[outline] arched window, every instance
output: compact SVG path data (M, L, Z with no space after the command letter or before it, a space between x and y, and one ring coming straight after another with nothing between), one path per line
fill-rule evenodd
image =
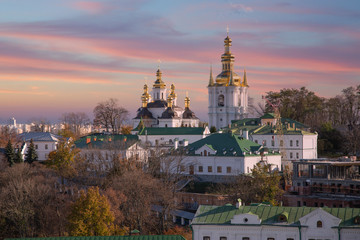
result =
M224 105L224 94L223 96L222 94L218 96L218 106L223 107Z
M291 139L290 141L290 145L292 148L293 144L293 141Z
M317 221L317 228L322 228L323 224L322 221Z
M207 152L208 151L204 150L204 156L207 156Z

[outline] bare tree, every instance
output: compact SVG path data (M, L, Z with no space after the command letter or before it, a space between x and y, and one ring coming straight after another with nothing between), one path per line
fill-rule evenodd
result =
M87 114L83 112L70 112L66 113L63 113L61 119L62 123L64 123L68 129L72 131L76 136L80 136L81 134L81 128L85 126L90 123L90 120Z
M97 104L93 111L94 115L94 125L100 125L104 127L108 133L110 128L111 129L113 133L118 133L120 130L123 123L127 120L128 116L128 112L129 111L124 108L119 106L118 101L118 99L111 98L105 102L101 102Z

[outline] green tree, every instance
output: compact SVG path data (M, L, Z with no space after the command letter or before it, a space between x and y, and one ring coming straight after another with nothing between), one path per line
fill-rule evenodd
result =
M6 146L5 151L6 156L10 166L13 166L15 162L15 158L16 158L14 149L10 140L9 140Z
M30 144L29 146L26 154L25 155L25 162L29 163L29 164L33 163L33 162L38 160L38 156L36 152L35 146L33 142L33 139L30 140Z
M281 198L283 191L280 186L281 177L277 171L269 171L270 169L267 164L263 164L257 163L252 170L252 174L250 176L243 174L238 176L225 190L221 190L222 193L229 194L235 203L239 198L247 204L254 202L260 203L263 202L269 202L274 205L278 204Z
M21 149L18 149L15 155L15 163L20 163L24 162L23 157L21 151Z
M217 130L215 126L211 126L210 129L210 133L214 133L218 131Z
M46 164L46 166L56 171L62 178L62 184L64 184L64 179L70 178L76 175L77 171L76 170L76 162L79 156L78 153L80 152L79 149L75 148L73 143L71 142L68 143L64 141L60 141L58 145L57 150L55 150L49 153L48 159L45 164Z
M107 236L112 234L114 227L113 223L114 221L114 216L110 209L110 205L107 198L99 193L99 187L93 187L88 189L87 194L83 190L79 198L71 207L71 211L68 217L69 225L69 232L71 236Z

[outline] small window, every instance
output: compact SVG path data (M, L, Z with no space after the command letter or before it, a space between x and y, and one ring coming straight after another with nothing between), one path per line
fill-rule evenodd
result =
M221 166L217 166L217 173L222 173L222 167Z
M258 140L254 140L256 141L254 142L258 144Z
M304 201L303 204L303 206L306 206L306 201Z
M293 140L290 140L290 147L294 146L293 145Z
M45 144L45 148L47 151L48 148L48 144Z
M290 159L294 158L293 157L293 153L291 151L290 153Z
M298 148L299 144L299 140L296 140L296 145Z
M208 151L204 150L204 156L207 156L207 152Z
M283 146L284 144L283 140L280 140L280 146Z
M250 238L248 237L243 237L242 240L250 240Z
M218 98L218 106L223 107L224 105L224 95L219 95Z
M275 238L267 238L267 240L275 240Z
M287 217L283 214L280 214L278 218L278 221L281 222L286 222L287 221Z
M356 216L354 219L354 223L356 224L360 224L360 216Z
M203 172L203 166L199 166L198 168L198 172Z
M38 145L35 145L35 149L38 149Z
M227 240L227 237L222 236L221 238L220 236L220 240Z
M317 221L317 228L322 228L323 226L323 225L322 221Z
M212 166L208 166L208 172L212 172Z
M294 240L294 238L288 238L285 240Z
M231 173L231 167L227 167L227 173Z
M205 236L204 235L203 240L210 240L210 237L209 236Z
M273 139L271 142L271 146L274 147L275 143L275 141Z

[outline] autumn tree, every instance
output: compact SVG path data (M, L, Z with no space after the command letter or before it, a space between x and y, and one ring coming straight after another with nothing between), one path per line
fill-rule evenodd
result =
M247 204L254 202L260 203L263 202L269 202L274 205L278 204L281 198L283 192L280 186L281 177L277 171L270 171L270 167L266 164L261 163L257 163L252 170L252 174L250 176L248 175L242 174L236 177L232 183L226 188L222 189L223 193L229 194L235 203L239 198Z
M2 237L28 237L51 236L58 236L64 234L65 216L62 214L67 212L67 198L62 194L57 194L56 190L54 187L55 179L50 171L39 164L34 163L31 167L28 164L20 163L2 170L0 174L0 231Z
M14 165L16 158L15 152L13 147L11 141L9 140L6 146L5 151L5 152L9 165L12 166Z
M62 141L58 143L58 145L57 149L49 153L48 159L45 164L50 168L55 170L61 177L62 179L62 184L64 184L64 179L70 178L76 175L76 161L79 157L78 154L80 151L79 149L75 148L73 143L71 142Z
M151 215L151 205L155 203L155 197L157 194L159 183L158 181L148 174L144 173L141 169L133 169L133 170L124 172L121 176L114 176L111 186L115 191L118 191L127 198L120 204L119 209L123 214L124 218L123 225L129 228L129 235L132 230L137 229L143 234L147 233L149 229L154 225L153 221L153 217Z
M134 128L130 125L123 125L120 130L120 133L126 135L127 135L131 134L131 130Z
M31 139L30 142L30 144L25 155L25 157L24 161L30 164L33 163L33 162L38 160L38 156L36 151L35 146L33 142L33 139Z
M87 193L81 190L81 195L77 201L71 206L71 211L68 217L69 225L69 234L72 236L107 236L111 235L114 229L114 216L110 209L110 205L106 196L100 194L98 187L92 187L87 190Z
M110 98L109 100L102 102L98 103L95 107L93 111L94 115L94 125L99 125L105 127L105 128L108 133L110 129L111 129L113 133L117 133L120 131L121 127L128 116L128 112L129 111L124 108L119 106L118 101L118 99Z
M13 144L18 142L18 137L16 132L15 129L11 128L8 126L0 126L0 147L5 147L8 143L9 139Z

